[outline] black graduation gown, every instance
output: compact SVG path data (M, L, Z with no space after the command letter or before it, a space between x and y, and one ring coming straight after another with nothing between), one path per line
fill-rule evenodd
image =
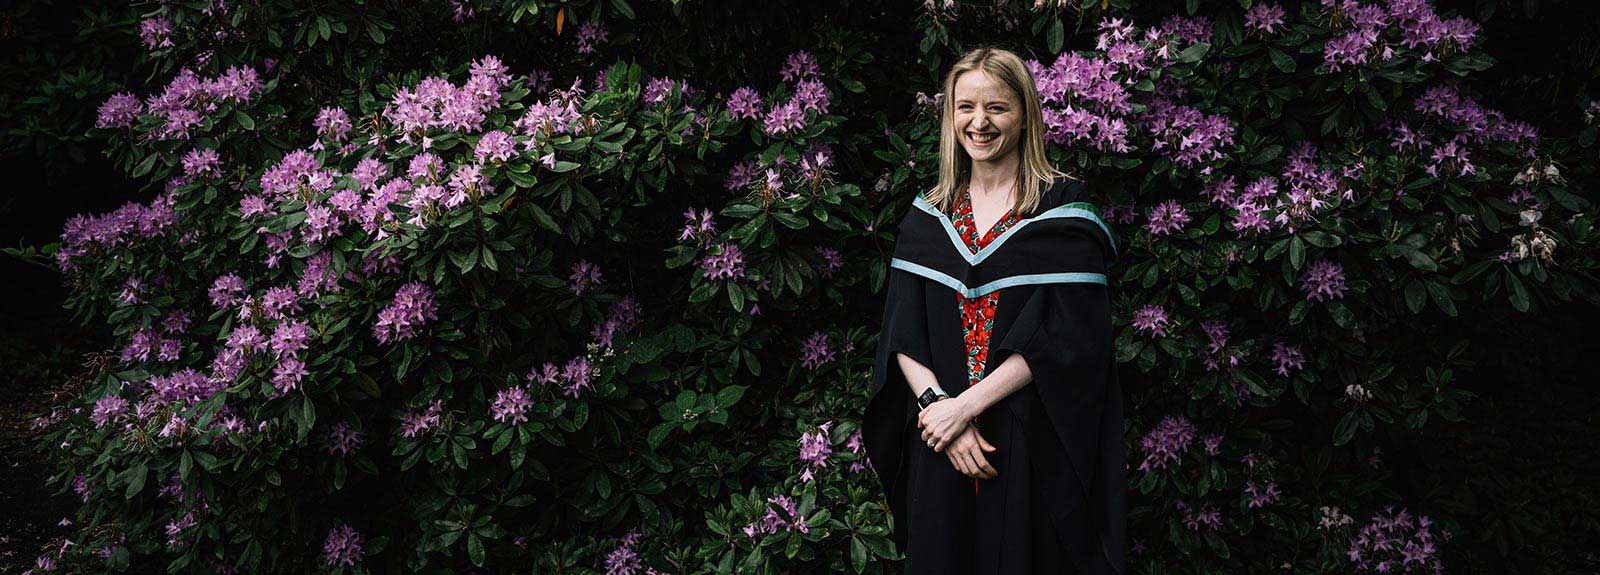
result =
M975 255L966 247L948 217L919 197L901 222L889 276L870 398L863 419L863 442L894 515L894 541L907 556L905 574L967 574L1075 573L1105 575L1126 573L1125 493L1122 404L1114 362L1106 269L1115 258L1115 242L1093 206L1085 202L1082 182L1062 179L1042 195L1039 207ZM971 298L1000 289L984 375L993 371L1013 352L1024 355L1033 381L985 411L976 421L980 432L998 450L984 455L999 474L974 493L974 482L920 440L915 400L894 356L901 352L934 371L941 388L956 397L969 387L956 290Z

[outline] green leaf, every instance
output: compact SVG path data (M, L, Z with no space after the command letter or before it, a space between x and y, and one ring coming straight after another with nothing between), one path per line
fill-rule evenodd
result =
M865 546L861 541L859 537L851 537L851 557L852 567L855 573L861 573L865 570L868 558L868 552Z
M635 12L631 7L626 0L612 0L612 5L617 11L620 14L627 19L632 20L636 18Z
M1053 54L1060 54L1064 42L1064 27L1060 17L1051 17L1051 21L1046 32L1046 48Z
M653 450L658 448L665 440L672 430L678 426L678 421L669 421L658 424L652 428L647 437L648 444Z
M1306 252L1305 244L1299 236L1295 236L1290 239L1290 262L1294 270L1301 269L1305 258Z
M1287 249L1290 241L1286 238L1275 243L1267 249L1263 256L1264 259L1269 261L1275 259Z
M738 402L742 397L748 386L736 385L723 388L716 394L716 405L722 408L726 408L731 406Z
M1198 42L1185 49L1178 54L1178 61L1184 63L1193 63L1199 61L1209 50L1210 44L1206 42Z
M1414 280L1409 282L1405 290L1405 298L1408 309L1413 313L1420 313L1426 302L1427 295L1426 289L1420 281Z
M152 153L144 158L134 169L130 176L134 178L138 178L143 176L151 171L157 159L157 155Z
M526 206L533 216L536 223L548 230L557 234L562 234L563 230L547 212L539 206L530 203Z
M1349 442L1359 425L1359 420L1358 413L1353 410L1344 414L1336 426L1334 434L1334 445L1339 446Z
M1297 66L1295 60L1289 55L1274 47L1269 47L1269 55L1274 66L1280 71L1284 73L1291 73L1295 72Z
M1514 307L1520 312L1526 313L1530 307L1529 294L1524 284L1517 274L1509 270L1505 274L1509 288L1510 300Z
M306 437L314 426L317 418L314 402L307 396L302 395L300 405L300 413L297 419L299 436L302 438Z
M1306 242L1318 247L1327 248L1337 247L1342 244L1342 239L1338 236L1317 230L1313 230L1300 234Z
M463 273L469 272L477 265L476 250L470 249L465 251L455 250L449 252L449 257L459 270Z
M367 21L367 29L369 36L373 41L375 43L381 45L385 43L386 37L383 31L378 27L376 23L372 21Z
M485 550L482 541L476 533L468 535L468 548L470 559L475 566L482 567L485 561Z
M1457 311L1449 291L1448 287L1435 281L1430 280L1426 282L1427 290L1437 306L1449 316L1454 317L1457 315Z
M1389 251L1402 255L1415 268L1426 271L1437 271L1438 267L1436 263L1432 258L1415 247L1404 244L1392 244Z
M125 499L131 499L141 491L146 481L148 470L145 464L141 463L126 472L128 483L125 492Z
M242 110L237 110L234 115L235 122L243 129L249 131L253 131L256 126L252 117Z

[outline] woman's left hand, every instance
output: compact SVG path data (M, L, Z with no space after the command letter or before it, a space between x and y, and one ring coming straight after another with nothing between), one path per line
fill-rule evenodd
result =
M918 414L918 427L922 429L923 442L930 445L936 452L940 452L963 433L976 414L972 413L972 407L969 400L956 396L934 402Z

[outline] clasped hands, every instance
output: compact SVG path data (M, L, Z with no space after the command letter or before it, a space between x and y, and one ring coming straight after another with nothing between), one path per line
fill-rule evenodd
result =
M998 474L986 459L983 452L993 452L997 449L984 439L972 423L977 414L975 407L970 401L957 396L943 399L934 402L918 414L918 423L923 441L937 452L944 452L958 471L970 477L982 479L992 479Z

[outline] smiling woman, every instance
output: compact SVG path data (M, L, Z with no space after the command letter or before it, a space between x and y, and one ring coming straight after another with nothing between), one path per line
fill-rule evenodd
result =
M1018 57L1003 50L983 49L966 54L948 74L941 140L940 184L915 201L901 223L889 279L872 392L863 422L865 445L895 514L896 539L907 554L906 572L960 575L979 573L1123 573L1125 533L1121 398L1111 355L1110 297L1104 270L1115 257L1115 242L1081 182L1050 167L1043 153L1043 123L1034 82Z

